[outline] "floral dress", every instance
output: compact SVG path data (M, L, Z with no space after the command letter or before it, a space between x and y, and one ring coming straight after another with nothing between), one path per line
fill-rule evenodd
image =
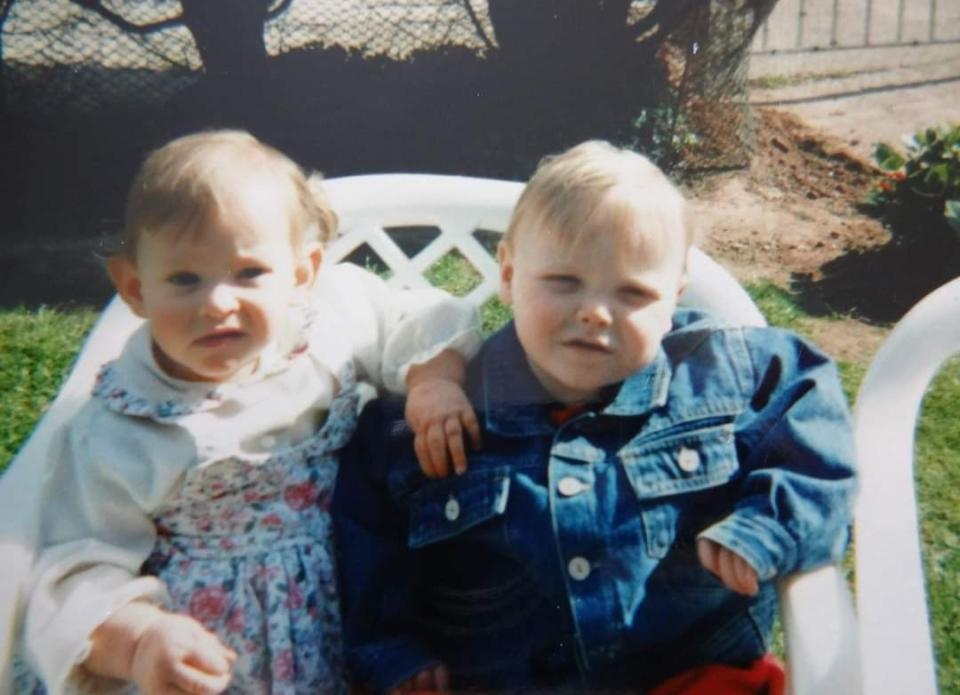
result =
M313 437L264 461L249 461L236 458L189 470L179 491L153 515L158 535L156 546L142 572L158 576L167 585L174 611L190 614L223 639L238 655L229 692L248 694L298 695L348 692L342 655L339 609L335 584L334 555L329 507L337 469L337 451L346 443L355 427L357 402L352 370L344 370L340 376L341 391L334 400L325 423Z

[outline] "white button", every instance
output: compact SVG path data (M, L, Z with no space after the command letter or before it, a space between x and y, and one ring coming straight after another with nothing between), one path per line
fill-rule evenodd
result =
M457 500L451 497L445 504L444 513L447 520L451 522L457 520L460 514L460 506Z
M260 444L263 449L272 449L277 443L277 438L272 435L263 435L260 439Z
M588 486L586 483L575 477L571 476L567 476L560 479L558 483L558 490L560 494L567 497L574 496L584 491Z
M691 473L697 470L700 466L700 458L699 453L695 450L687 448L681 448L678 457L678 464L681 470L688 473Z
M568 563L568 573L574 580L581 581L586 579L591 574L591 566L588 560L581 556L574 556Z

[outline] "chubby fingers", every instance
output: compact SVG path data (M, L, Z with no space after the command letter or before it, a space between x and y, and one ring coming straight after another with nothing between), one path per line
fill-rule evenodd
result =
M450 474L451 468L458 474L463 474L468 468L467 452L464 437L465 430L472 445L478 449L482 441L479 424L472 409L449 415L440 421L431 423L421 432L415 433L414 448L422 470L428 478L442 478Z
M731 552L734 557L734 569L737 581L737 591L742 594L749 595L755 595L758 591L758 581L756 572L750 564L742 557Z
M714 574L719 576L718 554L720 546L705 538L698 538L696 546L698 558L702 566L707 570Z
M725 586L733 591L747 595L755 595L758 590L758 579L755 571L746 560L734 552L708 539L702 538L697 541L697 552L699 561L704 568L716 575Z
M209 632L204 631L195 636L195 642L192 649L181 662L177 663L173 670L172 679L175 686L181 690L192 695L216 695L225 691L230 682L237 655L234 651L223 645L217 637Z
M446 441L443 424L439 422L434 422L426 426L424 431L416 433L414 440L414 448L422 471L429 478L442 478L449 474L449 466L446 448Z
M178 690L191 695L218 695L226 690L233 674L229 672L217 675L201 671L184 664L180 664L174 670L172 677L173 684Z

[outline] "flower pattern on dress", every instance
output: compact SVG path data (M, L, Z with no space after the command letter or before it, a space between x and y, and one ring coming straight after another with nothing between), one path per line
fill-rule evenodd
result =
M276 452L265 460L232 458L188 470L179 490L153 517L158 531L156 546L142 571L159 576L167 585L174 610L191 614L239 654L229 693L284 695L343 694L349 693L335 585L334 554L329 504L336 475L339 449L346 444L355 429L357 401L352 364L337 376L342 387L321 430L297 446Z

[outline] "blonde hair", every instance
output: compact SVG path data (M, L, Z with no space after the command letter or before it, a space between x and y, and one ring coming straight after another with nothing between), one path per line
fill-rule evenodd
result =
M594 233L605 223L618 224L633 220L645 235L666 239L681 236L685 247L693 244L693 232L688 220L686 201L678 189L657 166L644 156L630 150L616 147L606 141L592 140L580 144L560 154L545 157L524 189L514 210L504 237L505 244L511 245L519 233L546 232L557 236L562 243L573 243L581 234Z
M198 232L209 215L226 212L236 191L237 182L246 177L264 177L276 183L286 195L289 214L291 243L295 249L310 241L327 242L336 237L337 217L329 205L320 185L322 178L319 174L308 175L286 155L260 141L246 131L220 130L196 133L175 139L149 154L135 178L128 193L120 253L135 260L139 240L144 233L156 233L165 230L178 234Z

